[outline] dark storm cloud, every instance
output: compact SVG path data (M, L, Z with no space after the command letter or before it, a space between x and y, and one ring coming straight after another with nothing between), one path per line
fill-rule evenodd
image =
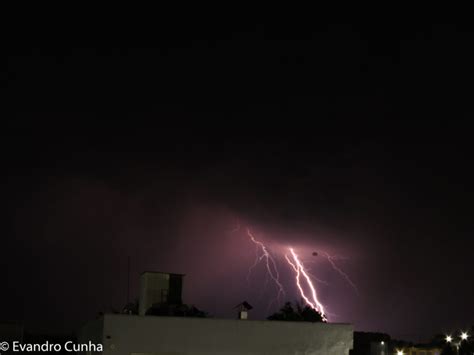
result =
M41 293L33 300L25 298L24 310L40 321L53 300L66 308L69 300L81 296L91 318L96 311L122 307L126 296L126 257L132 258L132 295L136 294L138 272L148 269L186 273L185 300L200 305L217 315L232 316L232 304L248 298L256 300L258 316L264 316L271 291L264 293L247 285L247 269L253 263L254 249L243 231L247 225L266 242L299 247L309 255L315 249L349 257L342 265L361 289L359 297L324 265L316 264L318 276L330 280L331 287L322 286L321 293L338 320L354 322L361 329L384 328L377 315L389 304L401 311L398 319L391 317L391 323L404 327L404 317L413 312L432 312L430 307L412 306L413 297L422 297L427 290L436 294L441 302L444 293L439 288L440 277L456 277L456 267L432 261L442 259L449 253L463 254L454 243L463 240L462 231L454 236L442 214L451 212L440 205L427 206L419 203L439 185L422 185L416 181L430 178L431 171L419 166L410 152L410 160L401 159L409 151L405 145L366 144L349 151L341 136L336 142L315 143L318 148L326 150L325 159L320 159L297 145L288 144L282 147L273 143L241 144L237 149L219 153L219 159L210 159L212 148L189 142L193 148L187 153L165 153L168 158L151 158L137 164L133 156L141 157L139 151L119 160L120 152L106 153L99 151L84 153L64 164L71 171L64 175L53 174L57 167L50 167L24 186L23 198L14 200L19 206L15 211L15 246L20 255L10 256L11 265L17 265L16 280L10 281L16 290L27 292L20 280L35 275L29 287L40 291L46 283L48 292ZM438 193L440 200L460 199L459 184ZM417 154L438 152L450 157L455 153L449 146L416 149ZM69 317L71 324L84 318L84 312L72 310ZM170 154L187 157L174 167L169 165ZM286 281L292 299L296 296L287 274ZM401 160L387 165L385 161L395 155ZM262 270L257 270L253 280L263 277ZM98 290L92 299L86 290ZM231 233L239 223L243 230ZM413 292L408 299L404 294L408 291Z

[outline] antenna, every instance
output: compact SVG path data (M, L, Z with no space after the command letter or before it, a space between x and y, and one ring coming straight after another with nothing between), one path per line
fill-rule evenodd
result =
M127 304L131 303L130 302L130 256L128 256L127 261Z

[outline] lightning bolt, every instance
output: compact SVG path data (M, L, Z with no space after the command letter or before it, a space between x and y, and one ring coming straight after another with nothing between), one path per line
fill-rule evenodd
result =
M287 252L284 256L288 264L295 273L295 281L297 289L305 303L310 307L321 314L323 321L328 321L328 315L335 316L328 312L318 297L317 290L313 281L328 285L327 281L321 280L312 274L308 270L301 259L293 248L289 247ZM264 264L266 270L265 281L262 288L262 293L264 292L269 281L273 281L278 292L276 297L269 303L268 308L275 302L281 303L281 297L286 294L283 286L280 280L280 275L276 261L267 245L252 234L250 228L246 228L246 233L250 240L255 246L255 260L248 270L247 279L248 286L250 283L250 277L252 272L260 263ZM321 254L329 263L334 271L344 278L347 282L355 291L358 295L358 290L355 284L350 278L336 263L336 261L346 259L335 255L331 255L323 251ZM229 232L233 233L239 231L241 227L239 222L237 226Z
M256 259L253 265L249 268L249 272L247 277L247 281L249 281L250 273L260 262L264 261L266 268L268 274L275 284L278 291L276 299L281 304L281 296L285 295L284 288L280 281L280 275L274 259L263 242L257 240L251 232L249 228L247 228L247 234L252 242L256 245ZM273 301L269 304L269 308L270 307Z
M291 260L286 253L285 257L290 266L293 268L296 274L295 280L298 288L302 297L307 304L312 308L320 313L322 317L323 321L327 321L326 313L323 304L319 301L316 290L304 266L298 257L293 248L289 248L292 260ZM307 296L301 284L301 278L304 278L305 281L310 290L310 296Z
M237 226L227 232L231 233L234 233L240 230L241 226L240 227L240 223L241 222L237 221L236 225Z
M327 286L328 285L330 284L326 281L319 278L312 273L309 271L311 271L310 269L306 269L307 274L313 279L317 282L323 284Z
M353 281L350 278L343 270L339 268L335 262L336 259L340 259L342 258L336 256L332 256L325 252L322 252L322 254L328 261L334 270L342 276L354 290L357 295L359 295L359 292L357 287Z

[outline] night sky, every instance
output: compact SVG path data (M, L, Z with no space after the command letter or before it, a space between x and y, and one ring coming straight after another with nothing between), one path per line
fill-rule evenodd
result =
M1 73L5 112L1 132L2 164L1 191L2 211L2 320L23 320L27 328L51 332L71 332L101 311L120 310L127 301L127 257L131 259L131 297L138 295L138 275L145 270L185 273L184 300L219 317L235 317L233 306L245 299L255 307L250 316L261 320L278 307L267 305L276 293L270 282L263 290L265 275L260 264L246 280L255 256L255 248L244 231L247 227L277 251L289 246L296 248L314 274L329 283L317 285L320 296L336 322L352 322L357 330L385 332L408 340L426 339L437 333L474 324L474 270L472 156L473 34L470 29L452 25L376 27L341 25L285 28L260 25L236 28L185 31L170 27L157 33L150 49L123 49L11 48ZM345 257L339 264L357 285L358 294L318 255L322 250ZM291 273L280 263L288 300L298 299Z

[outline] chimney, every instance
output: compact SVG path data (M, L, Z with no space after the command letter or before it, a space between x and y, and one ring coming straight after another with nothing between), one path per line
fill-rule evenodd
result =
M233 307L238 309L238 319L243 320L249 319L248 318L248 311L252 309L253 308L248 302L244 301L243 302L239 304L235 307Z

